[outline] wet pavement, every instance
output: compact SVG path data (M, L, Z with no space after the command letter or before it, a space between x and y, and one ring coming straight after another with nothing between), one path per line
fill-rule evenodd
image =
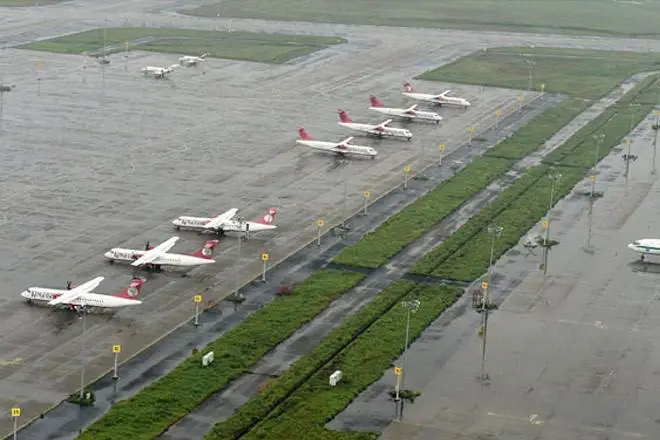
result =
M346 246L356 243L362 235L379 225L395 212L425 193L453 174L452 164L457 161L467 164L491 145L509 135L522 125L562 98L546 94L526 107L501 121L497 128L482 134L483 141L474 141L472 146L458 149L444 158L442 167L434 167L426 171L429 180L410 180L406 190L399 188L369 205L367 217L360 213L349 221L350 231L343 238L332 233L323 237L320 250L315 243L287 259L267 274L268 283L252 285L243 291L248 299L234 312L232 304L220 304L207 313L200 315L200 326L197 330L190 324L179 329L120 367L122 378L118 384L111 379L110 374L94 385L96 400L95 407L80 409L75 405L64 403L33 424L21 431L22 438L39 439L58 439L71 438L78 430L87 426L103 414L114 401L127 398L148 384L165 374L190 355L193 347L202 347L239 323L245 316L272 299L277 286L301 281L336 255ZM177 438L177 432L184 431L183 437L199 432L200 436L209 429L215 421L227 416L254 393L263 380L280 371L317 345L330 330L340 324L343 318L341 311L367 301L382 288L405 272L407 263L382 280L370 284L362 283L357 291L346 295L304 328L301 334L297 333L275 352L256 365L252 374L240 378L227 389L208 400L196 411L168 431L167 438ZM462 213L446 223L446 227L464 218ZM474 202L480 205L486 202L483 197ZM488 192L485 196L492 199L497 194ZM293 342L296 346L294 351L287 350Z
M210 59L203 68L177 71L168 82L143 79L138 70L145 65L169 65L177 57L133 51L126 62L117 54L101 76L100 67L78 56L3 50L0 57L3 80L18 87L4 97L0 137L3 147L3 207L0 256L5 263L5 293L0 299L4 328L0 341L0 412L17 405L23 407L21 425L60 401L79 386L81 330L76 316L25 306L18 295L27 285L60 286L67 280L79 282L101 275L107 276L99 292L113 292L129 283L131 269L104 264L101 254L112 246L140 247L147 239L155 243L172 235L168 220L185 213L208 214L239 206L250 219L271 206L279 207L278 231L261 235L245 245L240 263L239 285L252 279L260 273L259 252L268 248L275 264L315 237L314 221L322 216L328 225L337 224L342 213L341 175L328 158L309 152L294 143L297 128L303 124L318 139L340 139L350 134L336 125L335 110L342 105L355 119L378 120L366 110L368 93L377 93L387 104L404 104L398 90L402 81L481 47L530 43L564 46L648 50L657 48L658 41L602 39L464 32L231 20L233 29L335 34L349 37L350 42L281 66ZM192 317L191 297L200 291L212 304L227 296L235 288L236 238L227 238L220 244L216 266L192 270L186 277L174 271L151 277L144 289L145 303L139 308L118 312L113 318L89 316L86 337L87 378L102 376L112 365L111 345L122 343L122 360L129 358ZM441 109L445 122L438 127L413 125L414 142L371 141L381 153L377 161L352 161L349 183L348 211L359 210L365 189L377 196L401 183L403 165L419 160L423 145L427 162L438 161L437 145L444 142L450 152L467 139L467 127L491 125L497 108L515 110L517 92L460 86L451 88L476 104L468 111ZM143 24L210 28L227 26L228 21L164 15L154 8L167 7L156 1L111 2L75 1L60 5L4 10L0 22L0 43L3 47L104 25ZM194 234L185 233L174 251L187 252L199 248L204 240ZM11 420L0 420L0 433L10 432ZM419 88L442 89L445 85L418 83Z
M471 310L471 299L467 296L434 322L408 350L406 388L423 393L413 404L407 404L403 422L393 422L394 408L387 395L396 380L391 370L364 392L327 427L334 429L384 431L380 439L388 439L489 438L559 440L569 438L600 439L657 438L657 388L654 384L656 348L654 337L660 325L652 310L657 300L657 265L636 263L638 256L625 247L633 239L653 237L653 220L659 211L657 178L650 173L653 135L650 126L655 117L650 116L635 130L632 153L641 156L631 167L627 195L620 150L614 152L599 164L597 191L604 191L604 196L595 202L592 220L592 249L587 249L588 219L588 199L583 195L590 185L585 181L555 207L552 214L553 237L561 242L550 253L548 278L539 269L540 251L531 254L519 244L496 263L492 293L500 308L489 318L486 369L490 382L479 381L481 359L480 316Z

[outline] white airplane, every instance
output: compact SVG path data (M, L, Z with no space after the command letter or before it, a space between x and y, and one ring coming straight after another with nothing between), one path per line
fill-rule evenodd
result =
M156 67L150 66L144 67L141 71L145 76L149 76L156 79L164 79L177 68L181 66L178 64L173 64L168 67Z
M368 133L368 134L380 137L390 136L393 137L403 137L410 141L413 136L411 132L406 129L389 127L388 124L393 121L389 119L379 124L374 124L354 123L345 110L338 110L340 120L339 125L351 129Z
M119 261L130 261L133 267L144 267L156 271L160 271L162 266L173 266L188 267L216 263L211 257L214 249L218 243L218 240L208 240L202 249L190 255L167 253L176 243L180 238L175 236L162 243L157 246L151 246L148 242L145 246L145 250L139 250L120 248L114 248L106 252L104 256L112 263Z
M641 240L636 240L629 244L628 243L628 248L635 252L641 253L640 261L644 261L646 255L660 255L660 239L639 239Z
M199 62L202 62L206 60L206 58L210 55L207 53L205 53L198 57L196 56L184 56L179 59L179 63L181 66L188 67L196 66Z
M99 309L110 308L117 308L141 304L142 301L135 299L139 296L141 288L146 281L141 278L137 278L132 281L129 286L124 289L120 292L115 294L103 294L93 293L92 290L100 284L99 278L102 282L103 276L72 289L69 281L66 289L58 289L39 287L31 287L22 292L21 296L25 298L28 303L47 303L51 306L63 306L71 310L78 311L85 308L95 308Z
M463 98L448 96L451 90L447 90L440 94L431 94L417 93L410 82L405 82L403 95L410 98L435 104L439 106L446 105L450 105L462 107L467 109L471 105L469 101Z
M277 212L275 208L270 208L267 213L253 221L240 221L236 216L239 209L233 208L212 218L201 217L181 216L173 220L172 223L178 231L180 228L213 232L220 236L224 236L226 232L236 232L245 233L247 238L250 232L256 232L275 229L278 227L273 224Z
M354 137L349 137L338 143L332 142L318 141L314 140L304 128L299 128L299 134L301 139L295 141L299 144L323 151L332 153L342 157L349 155L362 156L368 156L375 160L377 152L373 147L354 145L349 143Z
M378 98L371 94L370 99L371 106L369 109L386 115L395 116L407 119L411 121L414 120L423 120L438 123L443 119L438 113L425 111L421 111L417 110L418 105L416 104L404 109L405 108L391 108L385 107L383 103L377 99Z

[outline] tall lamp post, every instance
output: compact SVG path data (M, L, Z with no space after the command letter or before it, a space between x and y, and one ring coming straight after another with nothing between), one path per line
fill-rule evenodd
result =
M481 367L480 379L485 381L489 379L485 366L486 364L487 340L487 333L488 317L490 309L490 295L489 293L492 282L492 277L494 258L494 251L496 238L500 237L504 229L504 228L498 225L492 225L487 228L488 233L491 235L491 248L487 283L482 283L483 295L481 303L482 325L482 344Z
M559 172L553 172L548 175L548 177L551 181L551 187L549 200L549 204L546 216L544 223L545 229L544 243L543 262L543 267L544 275L547 275L548 257L549 248L550 222L550 212L553 206L554 201L554 197L555 185L561 180L562 176Z
M606 135L602 133L592 136L596 141L595 157L594 158L593 172L592 175L595 176L596 174L596 170L599 159L600 150L600 146L606 137ZM590 196L593 200L595 192L595 184L596 180L595 177L592 179L591 192Z
M416 299L412 300L408 300L402 301L401 305L407 310L406 326L405 333L405 343L401 363L401 374L397 375L397 381L395 389L395 402L397 406L397 420L401 421L403 410L403 406L401 405L400 392L405 383L405 379L406 369L405 365L406 357L409 341L409 332L411 315L417 312L421 305L421 301Z
M532 60L526 59L525 62L527 65L529 72L529 77L528 90L532 92L533 82L533 71L535 64L536 63Z

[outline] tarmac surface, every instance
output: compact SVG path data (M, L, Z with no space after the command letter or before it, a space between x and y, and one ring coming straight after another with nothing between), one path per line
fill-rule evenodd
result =
M24 305L18 293L30 286L64 286L66 279L79 283L100 275L107 277L98 292L114 292L128 284L133 271L127 266L106 264L101 254L114 246L140 248L147 239L156 244L175 234L168 221L182 214L212 214L237 206L251 219L272 206L279 208L276 232L260 234L243 246L239 285L253 279L261 271L260 252L268 248L273 265L316 237L315 220L323 217L328 225L336 224L343 212L343 178L348 177L347 210L359 209L365 189L376 197L403 181L403 166L418 159L424 145L426 161L437 161L441 141L450 153L468 137L467 127L493 123L498 107L506 113L517 108L517 92L473 87L453 87L475 104L470 110L440 109L446 120L440 126L412 124L413 142L360 140L375 145L380 154L376 161L351 161L348 174L333 166L333 158L310 152L294 143L297 128L303 126L318 139L341 139L351 134L337 125L336 109L343 106L357 122L385 119L367 112L369 93L375 92L388 104L403 104L399 89L403 79L423 72L418 64L438 49L413 50L413 41L387 50L365 51L359 42L308 56L298 63L276 66L210 59L202 68L176 71L169 82L144 79L138 70L145 65L170 65L175 56L134 52L125 63L117 54L102 76L98 65L83 67L81 56L40 53L9 49L1 54L4 78L18 87L4 97L1 136L3 147L2 182L4 186L0 254L6 268L0 315L5 318L0 344L0 412L6 414L14 405L23 408L22 422L40 414L79 388L82 339L77 316ZM112 318L89 315L85 335L86 378L92 380L112 367L111 345L122 344L121 360L127 359L193 316L192 295L202 292L206 301L219 301L236 288L237 241L229 236L218 245L216 265L192 270L183 279L179 270L151 276L145 286L142 307L120 311ZM172 251L189 252L200 248L204 239L193 233L180 232L182 239ZM12 421L5 417L0 424L0 434L9 433ZM421 84L417 87L443 88L444 84Z
M23 305L18 293L30 285L59 286L70 280L79 283L100 275L107 276L98 292L114 292L129 283L131 268L105 265L101 253L113 246L141 247L146 239L155 243L174 235L167 222L180 214L212 214L236 206L251 219L272 205L279 209L277 231L258 236L243 247L238 284L247 282L260 272L259 252L268 248L274 264L315 237L314 220L323 217L330 226L341 218L343 174L332 166L332 159L306 151L295 143L296 129L303 124L317 139L340 139L350 134L336 125L336 108L345 107L356 121L381 119L366 110L368 93L377 93L388 105L404 104L399 93L402 81L482 47L528 43L546 45L634 50L658 50L657 41L483 33L193 18L162 12L162 1L114 2L77 1L37 8L4 9L0 22L0 43L4 47L104 25L141 24L318 34L343 35L351 41L282 66L211 60L202 68L176 71L169 82L143 79L138 70L145 65L170 65L176 56L132 52L127 62L114 55L102 78L99 65L86 65L81 56L3 50L0 57L3 80L18 87L4 96L1 132L3 200L0 256L5 265L5 292L0 298L0 314L4 319L0 348L0 413L18 405L23 409L21 424L62 400L79 386L81 330L76 316ZM236 240L228 237L220 243L216 266L192 270L185 279L175 271L150 277L144 289L144 306L119 312L114 317L88 316L86 335L87 378L104 374L112 365L111 345L122 343L122 359L128 358L192 316L191 296L202 291L207 301L217 301L231 293L235 286ZM445 142L449 153L467 138L467 127L492 124L496 109L515 110L517 92L457 85L451 89L475 103L469 111L441 109L445 122L439 126L412 124L413 142L370 141L380 152L378 160L350 162L348 211L359 209L365 189L377 196L401 182L403 165L419 160L424 146L426 161L438 160L437 144ZM203 238L184 232L174 251L187 252L201 247ZM417 82L420 89L443 89L443 84ZM10 431L11 421L5 417L0 423L0 435Z
M472 310L468 296L432 324L408 350L405 388L422 392L421 396L406 406L403 421L394 423L394 405L387 395L396 380L391 370L361 394L328 428L383 432L380 439L543 439L656 439L658 433L656 367L658 350L655 339L660 323L652 311L657 302L658 261L645 265L625 246L635 239L653 237L652 220L659 211L657 174L651 174L653 133L650 126L655 117L648 117L635 131L632 153L640 156L632 165L626 190L620 148L598 164L597 191L605 194L595 202L591 222L592 231L591 248L587 247L589 183L584 182L554 208L552 215L552 236L561 242L551 251L547 279L538 268L541 251L531 254L519 244L496 263L492 293L500 307L489 318L486 363L487 383L479 380L481 360L480 316Z

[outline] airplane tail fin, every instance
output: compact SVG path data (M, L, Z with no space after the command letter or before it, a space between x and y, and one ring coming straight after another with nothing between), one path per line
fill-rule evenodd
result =
M344 123L351 123L353 122L351 118L350 118L345 110L340 109L338 110L340 121Z
M114 295L121 298L130 299L137 299L140 293L142 287L146 281L144 278L134 278L131 282L128 287L125 288L120 292Z
M277 211L275 208L269 208L269 210L262 216L255 220L253 221L256 223L267 225L269 225L273 224Z
M192 256L200 258L208 259L212 258L214 248L216 247L220 240L207 240L204 245L200 250L196 252L191 254Z
M412 85L409 81L405 81L407 82L404 82L404 91L407 92L413 92L414 90Z
M200 57L201 59L205 59L210 55L209 53L205 53L201 55Z
M371 106L376 107L384 107L383 103L375 96L371 94L370 99Z
M298 130L300 138L303 140L313 140L312 136L303 128L301 128Z

